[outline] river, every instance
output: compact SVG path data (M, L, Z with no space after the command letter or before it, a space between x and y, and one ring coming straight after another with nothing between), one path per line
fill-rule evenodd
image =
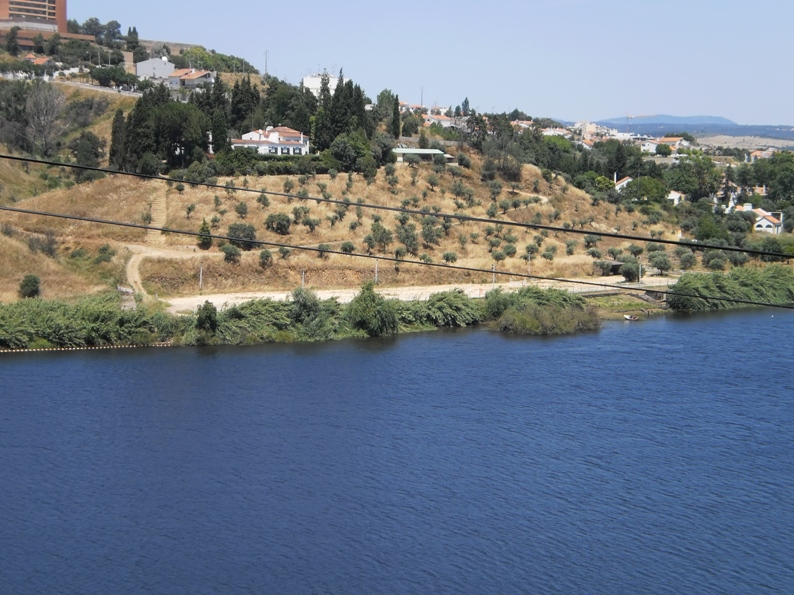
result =
M794 586L794 367L791 363L794 314L776 309L671 317L633 323L609 323L599 332L564 338L514 338L479 329L406 335L392 340L355 340L323 344L1 355L0 363L0 591L6 593L734 593L790 592Z

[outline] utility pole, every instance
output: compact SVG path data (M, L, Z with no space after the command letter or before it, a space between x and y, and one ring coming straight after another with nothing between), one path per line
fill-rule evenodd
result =
M375 259L375 284L377 285L379 282L379 259Z
M203 287L203 262L200 266L199 286L199 290L201 291Z
M302 285L301 283L302 288L305 288L305 270L302 270Z
M495 287L495 281L496 277L495 272L495 264L492 264L492 287Z

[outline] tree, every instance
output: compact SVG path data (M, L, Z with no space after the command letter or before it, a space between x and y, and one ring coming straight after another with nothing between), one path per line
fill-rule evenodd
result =
M239 264L241 257L241 253L240 249L236 246L231 244L225 244L220 248L224 255L224 261L228 263L235 264Z
M45 53L45 41L43 35L39 33L32 39L33 45L33 52L36 53L41 54Z
M100 159L104 157L105 140L98 137L93 133L88 131L83 131L78 138L73 141L69 145L75 157L77 164L88 167L98 168L100 164ZM78 183L99 179L104 177L104 173L89 170L75 169L75 178Z
M635 261L630 261L625 263L619 268L619 273L624 277L627 282L636 282L639 278L639 263Z
M649 261L650 265L658 269L660 274L663 274L671 269L672 267L670 260L667 254L664 252L657 251L650 254L649 257Z
M65 101L63 93L55 86L37 79L33 83L28 94L26 106L26 111L30 132L34 146L45 156L49 156L54 148L54 140L57 134L58 123Z
M394 97L393 105L391 125L390 131L392 135L395 139L399 139L401 134L401 124L399 102L399 95Z
M109 154L109 162L111 167L115 169L121 169L123 165L124 149L124 144L125 122L124 114L122 109L118 109L115 114L112 125L111 138L111 142Z
M374 286L373 282L366 282L360 292L351 302L347 310L347 316L353 326L363 331L368 335L372 337L386 336L395 334L398 329L398 320L396 312L392 304L374 292Z
M371 227L371 231L372 237L376 245L379 246L382 252L386 252L387 248L393 241L393 233L379 222L374 222Z
M20 29L20 27L15 26L10 29L6 35L6 39L5 48L10 55L15 57L19 55L20 51L20 48L18 36Z
M697 259L695 255L692 251L687 250L687 251L679 256L679 264L682 270L688 270L694 267L697 263Z
M281 235L287 235L290 233L291 219L287 214L281 213L272 213L265 219L265 228L268 230Z
M41 288L40 285L40 279L37 275L28 274L22 280L19 287L19 294L21 298L35 298L39 297Z
M272 266L273 261L273 257L271 251L267 249L263 249L259 255L259 264L261 268L266 269Z
M663 143L659 143L656 148L656 155L664 157L669 157L672 153L672 149L670 146Z
M227 237L233 238L229 240L232 245L247 251L252 249L255 247L256 235L256 231L253 225L240 223L234 223L228 227Z
M218 313L217 309L214 304L207 300L204 304L198 307L197 312L195 327L200 330L214 333L217 328L218 323L217 319Z
M454 252L445 252L442 256L443 260L448 263L453 263L457 261L457 254Z
M207 250L211 247L213 242L211 236L211 231L209 226L205 219L203 219L199 231L198 247L203 250Z
M346 254L352 254L355 250L355 246L352 242L348 241L345 241L341 246L341 251Z
M589 234L584 237L585 248L587 249L596 247L598 242L601 240L601 236Z

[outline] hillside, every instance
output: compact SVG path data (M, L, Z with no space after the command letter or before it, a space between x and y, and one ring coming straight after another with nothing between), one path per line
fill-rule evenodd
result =
M394 193L382 172L371 186L357 173L350 184L348 175L289 178L298 192L303 188L310 195L352 201L344 214L338 207L313 201L272 197L267 208L257 203L258 193L246 192L242 188L283 192L287 176L237 178L234 193L188 186L182 193L174 186L119 176L45 193L19 202L21 207L139 223L157 200L166 202L165 227L197 231L202 220L215 221L215 233L224 235L232 223L252 224L259 240L313 247L325 244L338 251L344 242L353 242L356 252L367 252L365 241L377 219L392 234L392 241L371 249L374 255L395 256L401 226L396 214L356 208L356 201L397 207L405 201L408 208L454 214L462 203L451 191L457 183L472 190L474 207L466 209L466 214L487 218L486 210L492 203L487 185L479 180L479 161L476 157L471 170L452 166L436 175L431 164L396 166ZM340 255L318 257L317 253L295 250L285 259L272 247L273 265L263 269L259 263L259 249L243 253L240 264L225 263L217 246L207 251L198 251L195 238L175 234L147 236L144 231L17 215L3 216L15 228L37 233L53 232L60 239L59 260L68 262L69 253L80 247L94 255L102 243L109 242L116 251L115 262L123 266L127 245L148 246L152 258L145 259L139 269L146 292L163 296L184 295L197 292L199 268L203 266L203 291L222 292L295 288L305 270L308 286L320 288L355 287L374 275L373 261ZM491 252L502 251L506 259L497 264L499 270L526 273L528 264L520 258L527 245L542 244L532 265L533 274L560 277L593 275L593 259L585 254L582 236L554 233L545 238L531 231L472 223L449 222L446 231L441 218L432 223L438 240L422 239L423 217L411 216L405 226L415 226L416 255L405 254L403 258L443 263L445 255L457 265L489 270L495 262ZM650 228L637 220L637 216L607 203L593 206L588 196L558 178L546 183L537 167L524 166L522 183L513 191L506 187L496 201L502 204L497 219L571 226L591 231L631 231L647 236ZM490 282L490 274L381 262L378 276L384 285L425 285L456 282ZM288 214L293 221L288 235L282 236L265 229L265 219L272 213ZM26 270L20 261L4 275L2 291L7 299ZM662 222L652 227L671 238L677 229ZM296 209L301 209L300 220L315 220L317 228L295 223ZM157 258L160 250L182 250L182 256ZM566 254L566 239L577 242L571 255ZM602 241L600 249L629 243ZM434 175L440 179L434 191L427 181ZM246 204L247 216L238 215L239 204ZM187 206L193 204L196 209L187 217ZM28 249L21 244L14 251L23 252ZM551 247L548 258L539 257Z

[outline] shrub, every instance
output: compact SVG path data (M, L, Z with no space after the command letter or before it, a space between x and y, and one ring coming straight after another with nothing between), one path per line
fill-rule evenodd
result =
M216 307L210 301L204 301L206 302L197 309L195 327L200 330L214 333L216 331L218 324L218 312Z
M291 220L288 214L280 213L272 213L265 219L265 228L268 230L281 235L288 235L290 232Z
M231 244L224 244L220 249L224 254L224 261L228 263L236 264L240 262L241 257L241 253L240 249L236 246Z
M383 298L374 292L374 286L372 282L367 282L362 288L360 292L350 303L347 310L347 316L353 326L363 331L371 337L384 336L395 334L398 329L398 320L394 306Z
M21 298L36 298L40 296L41 286L39 277L28 273L22 280L19 287L19 294Z
M248 208L246 202L238 202L235 207L235 211L240 218L246 218L248 212Z
M457 254L454 252L445 252L442 256L443 260L448 263L453 263L457 261Z
M232 245L236 247L247 251L252 249L256 246L255 242L256 238L256 231L253 225L240 223L236 223L229 226L227 236L232 239L229 240Z
M268 268L272 265L273 261L273 257L271 251L267 249L263 249L259 255L259 263L260 267L264 269Z

